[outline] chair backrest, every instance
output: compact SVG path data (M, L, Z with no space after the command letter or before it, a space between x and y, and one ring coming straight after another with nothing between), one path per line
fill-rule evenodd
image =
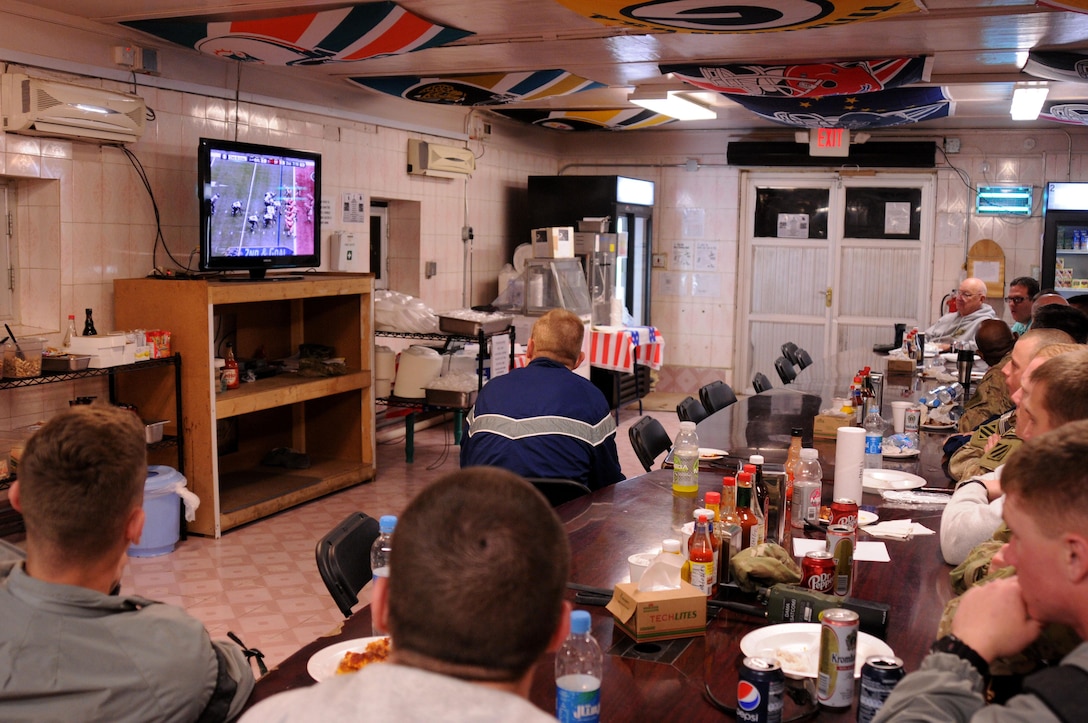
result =
M316 548L317 567L334 601L345 617L350 616L354 605L358 603L358 593L372 578L370 558L371 547L379 535L379 524L377 520L361 512L354 512L318 541Z
M771 382L767 376L761 372L759 372L754 375L752 382L754 390L757 394L772 388Z
M689 396L677 405L676 411L680 421L692 421L697 423L708 417L708 412L700 401L690 396Z
M790 384L796 377L796 370L792 362L783 357L778 357L775 362L775 367L778 374L784 384Z
M813 362L812 358L808 352L802 348L798 348L796 355L796 364L802 370L811 365Z
M701 402L708 414L713 413L730 405L737 401L737 396L729 385L719 380L703 386L699 392Z
M562 504L590 493L590 488L581 482L563 478L528 478L526 479L544 495L553 508Z
M799 347L793 342L789 341L781 345L781 355L794 364L798 364L797 354Z
M632 426L629 430L629 436L632 446L644 468L648 473L652 468L657 456L671 448L672 441L661 423L653 417L645 416Z

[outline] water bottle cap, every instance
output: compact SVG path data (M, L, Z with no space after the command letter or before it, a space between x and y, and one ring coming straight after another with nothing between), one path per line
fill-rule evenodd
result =
M800 455L801 459L806 460L813 460L818 458L818 451L814 448L802 448L800 451Z
M393 515L384 515L380 517L379 524L380 533L386 534L393 533L397 522L397 517Z
M588 611L582 610L575 610L571 612L570 625L572 634L585 635L590 629L591 617Z
M687 431L695 431L696 427L696 423L691 421L681 421L680 424L680 429L682 432Z
M760 465L764 464L764 456L756 454L750 456L749 461L752 465Z

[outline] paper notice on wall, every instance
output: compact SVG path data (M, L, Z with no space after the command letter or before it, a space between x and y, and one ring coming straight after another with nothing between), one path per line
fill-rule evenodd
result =
M345 223L363 223L367 222L367 217L366 198L365 193L353 192L344 192L342 195L342 221Z
M656 286L654 293L656 297L676 297L681 295L681 275L677 273L665 271L653 273L653 280Z
M680 208L682 222L681 229L681 236L686 239L695 238L702 238L705 234L705 209L701 208Z
M696 297L703 297L718 298L721 294L721 275L714 273L694 273L692 276L692 295Z
M778 214L777 233L777 238L809 238L809 214Z
M1001 262L997 261L987 261L975 260L973 263L973 272L975 277L989 284L1003 284L1003 280L1001 276Z
M327 229L333 226L333 201L329 198L322 198L320 206L320 221L323 229Z
M670 268L678 270L693 269L694 251L692 242L686 241L674 241L672 249Z
M885 227L884 231L886 235L906 235L910 233L911 204L908 202L889 202L885 204Z
M703 271L716 271L718 268L718 253L719 245L717 242L705 241L697 241L695 251L695 264L694 268Z
M491 355L491 378L506 374L510 368L510 338L508 334L496 335L490 339Z

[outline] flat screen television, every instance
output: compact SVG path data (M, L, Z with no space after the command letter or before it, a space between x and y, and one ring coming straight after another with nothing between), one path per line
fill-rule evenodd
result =
M320 226L320 194L321 156L315 153L273 146L201 138L198 150L198 179L200 199L200 270L205 271L245 271L249 274L223 277L240 280L261 280L268 270L318 267L321 262Z

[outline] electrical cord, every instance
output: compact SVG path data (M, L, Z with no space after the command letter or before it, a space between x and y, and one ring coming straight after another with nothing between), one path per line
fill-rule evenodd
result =
M124 145L116 146L123 152L133 167L148 194L151 203L155 221L156 233L153 248L153 256L152 261L154 269L158 272L157 252L160 244L169 259L180 269L188 273L192 272L191 268L178 261L173 255L166 244L162 229L160 212L154 192L144 168L136 155Z

